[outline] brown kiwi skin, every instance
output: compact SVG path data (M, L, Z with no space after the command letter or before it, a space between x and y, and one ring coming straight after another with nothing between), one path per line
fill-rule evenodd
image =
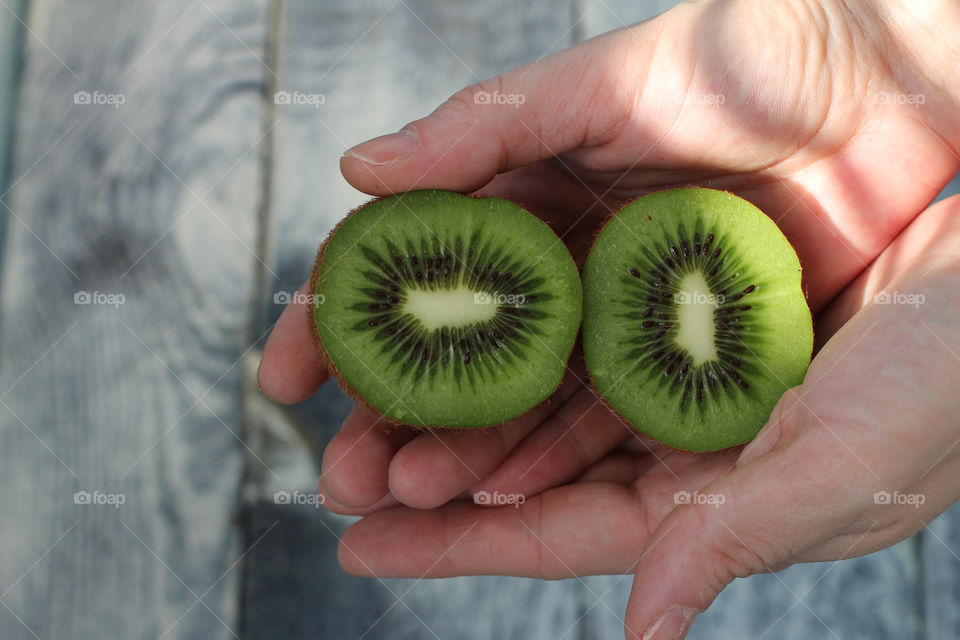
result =
M649 439L670 450L682 453L697 455L725 453L746 446L749 442L714 451L693 451L672 446L657 439L635 426L615 410L598 390L589 368L586 364L586 359L584 354L584 368L591 393L602 403L605 408L619 419L624 424L629 426ZM681 187L673 187L651 191L625 203L605 220L596 233L590 246L584 258L584 263L581 267L581 275L587 259L592 252L599 237L609 222L615 217L627 206L641 197L661 191L681 189L712 188L693 185L688 185ZM734 196L741 197L729 191L714 189ZM806 285L803 289L804 297L807 298Z
M342 375L333 363L320 338L315 315L315 306L311 304L305 307L312 340L315 346L320 365L335 379L341 388L357 405L386 423L419 431L438 430L469 433L482 432L502 425L488 425L484 427L457 427L412 425L388 416L368 402ZM384 196L372 199L350 211L330 232L318 249L317 253L308 283L308 293L315 295L320 281L320 272L327 246L341 226L351 217L368 206L391 196ZM563 380L563 375L560 382L543 403L549 404ZM480 198L486 197L473 194L469 197ZM566 357L569 361L570 354Z

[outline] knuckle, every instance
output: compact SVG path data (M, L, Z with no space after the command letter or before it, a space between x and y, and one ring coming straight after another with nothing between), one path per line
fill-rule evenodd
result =
M469 85L452 95L441 108L444 112L463 115L473 115L477 107L487 103L487 98L504 93L502 77L493 78Z
M773 546L767 542L755 540L750 535L735 531L720 518L713 507L705 505L690 505L684 508L689 510L689 517L696 527L697 539L701 540L710 556L717 558L719 562L712 562L710 567L712 586L721 589L735 579L770 571L772 566L778 563L776 556L772 551Z

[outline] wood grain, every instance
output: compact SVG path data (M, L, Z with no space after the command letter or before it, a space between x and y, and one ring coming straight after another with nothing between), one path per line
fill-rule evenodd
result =
M12 136L15 126L15 114L17 99L17 81L24 28L22 21L25 0L4 0L4 4L0 5L0 200L2 200L12 180L8 175ZM8 216L4 210L0 215L0 247L3 246L4 232Z
M10 218L4 253L0 315L0 484L0 594L1 638L232 638L240 620L236 601L240 537L230 521L237 507L243 448L239 440L240 358L248 346L255 245L263 77L268 73L261 63L266 8L264 1L141 2L35 0L29 10L12 175L22 176L5 199ZM123 506L74 504L77 491L123 495ZM79 292L124 296L123 304L74 304Z

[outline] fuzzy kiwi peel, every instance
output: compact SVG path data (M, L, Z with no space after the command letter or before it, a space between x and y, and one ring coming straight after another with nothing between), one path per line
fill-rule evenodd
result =
M750 441L765 424L775 404L787 389L801 383L810 361L813 343L812 320L801 285L801 267L795 251L773 222L752 204L730 193L704 188L681 188L652 193L629 203L603 226L587 258L582 275L584 292L583 342L585 360L593 385L611 409L647 436L676 449L704 452L726 449Z
M308 287L316 302L308 308L309 323L320 361L353 399L391 422L419 427L470 428L492 426L519 416L549 397L559 385L579 329L582 305L580 277L568 250L545 223L512 202L497 198L476 198L445 191L415 191L373 200L350 213L331 233L319 249Z

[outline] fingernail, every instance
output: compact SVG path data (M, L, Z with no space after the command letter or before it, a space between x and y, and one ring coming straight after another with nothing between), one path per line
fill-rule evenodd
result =
M258 389L263 394L263 388L260 377L260 373L262 365L263 360L262 359L262 353L261 355L261 360L258 364L258 367L256 373L256 381Z
M665 610L653 624L647 628L641 640L679 640L685 637L697 615L701 612L692 608L675 605Z
M390 486L388 481L388 491L391 496L400 503L402 503L402 502L397 495Z
M395 163L411 154L419 148L420 142L419 136L415 130L406 128L398 132L378 137L351 148L344 152L344 157L353 157L367 164L379 166Z

